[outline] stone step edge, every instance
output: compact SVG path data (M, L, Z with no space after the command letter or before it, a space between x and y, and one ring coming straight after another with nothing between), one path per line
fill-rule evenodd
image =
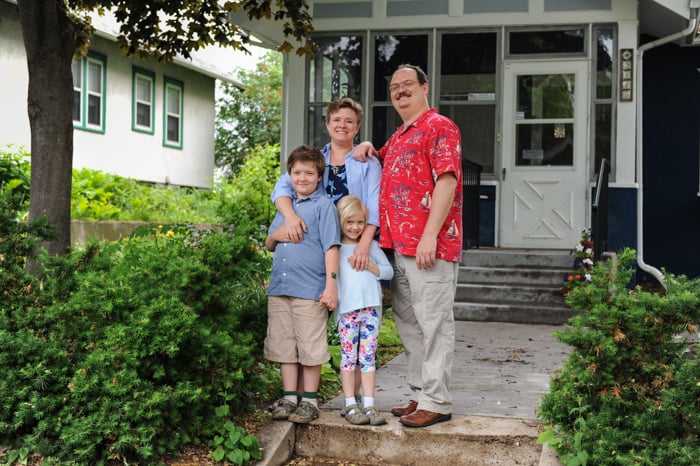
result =
M453 420L448 423L442 423L422 429L410 429L399 424L397 419L389 413L382 413L389 421L387 425L375 427L365 426L353 426L340 417L338 410L322 409L319 419L313 421L312 425L342 425L348 429L371 429L379 432L383 429L407 429L414 432L427 432L437 435L443 434L452 427L451 422L460 421L460 425L475 427L469 435L472 437L482 435L486 439L492 439L496 436L503 436L532 437L536 439L539 434L540 425L537 421L490 417L462 415L453 415ZM296 446L297 428L307 428L303 426L298 426L290 422L269 420L254 434L257 438L264 455L262 460L255 462L255 466L280 466L289 461L295 453ZM539 462L539 466L562 466L557 454L545 444L542 447L542 451ZM456 434L452 433L450 437Z

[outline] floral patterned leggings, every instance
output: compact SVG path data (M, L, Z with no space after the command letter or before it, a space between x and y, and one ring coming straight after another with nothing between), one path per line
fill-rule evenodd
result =
M341 316L338 325L338 329L341 346L341 354L340 371L354 371L358 361L362 372L370 372L376 369L376 359L380 322L377 310L372 307L352 311Z

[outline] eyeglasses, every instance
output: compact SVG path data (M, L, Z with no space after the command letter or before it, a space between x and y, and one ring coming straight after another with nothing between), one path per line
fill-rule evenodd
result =
M417 81L411 80L407 80L400 83L397 83L391 84L389 88L391 92L393 92L401 90L410 88L417 83Z

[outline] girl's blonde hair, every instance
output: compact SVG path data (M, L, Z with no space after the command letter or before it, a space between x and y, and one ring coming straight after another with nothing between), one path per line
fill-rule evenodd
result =
M346 195L339 200L336 205L337 207L341 227L343 226L347 219L354 215L361 214L366 222L368 217L368 212L366 207L362 201L357 196L351 195Z

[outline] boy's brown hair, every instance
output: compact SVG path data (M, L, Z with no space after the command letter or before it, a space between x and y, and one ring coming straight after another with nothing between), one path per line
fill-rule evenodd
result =
M325 160L321 152L318 148L308 145L301 145L293 150L290 154L287 160L287 171L291 172L295 163L300 162L314 162L318 174L321 178L323 176L326 164Z

